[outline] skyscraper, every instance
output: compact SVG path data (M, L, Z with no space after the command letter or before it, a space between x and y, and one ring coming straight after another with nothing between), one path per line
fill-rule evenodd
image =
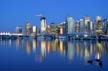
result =
M88 23L89 28L88 26L88 31L89 35L93 34L93 30L94 26L93 28L93 22L92 21L88 22L89 24Z
M68 17L66 21L67 23L67 34L72 34L72 33L74 30L73 26L74 28L74 19L72 17Z
M47 33L47 34L51 34L51 29L49 24L46 29Z
M89 31L90 19L90 18L91 17L87 16L85 17L84 18L84 29L85 27L84 33L87 33L88 35Z
M101 21L103 19L99 16L96 17L96 22Z
M26 34L27 36L31 35L32 29L32 27L30 23L27 23L26 26Z
M41 23L41 34L45 34L46 30L46 18L45 17L41 17L40 21Z
M103 26L101 25L103 25L102 18L99 16L97 16L96 19L96 33L97 37L98 37L103 34L103 29L102 31Z
M18 27L20 26L16 27L16 32L18 33L22 33L22 27Z
M55 23L51 23L50 26L51 30L50 28L51 31L51 34L56 34L56 27Z
M80 32L80 22L78 21L76 21L75 28L75 32L78 33Z
M79 22L80 24L80 33L83 34L84 32L84 20L82 19L81 18Z
M36 37L35 36L37 35L37 28L38 27L34 26L32 28L32 36Z
M108 35L108 18L106 19L104 19L103 22L103 29L104 35Z
M58 27L59 34L63 34L63 24L60 24L56 27Z
M84 19L84 24L87 25L90 20L90 17L89 16L85 16Z
M32 28L32 32L35 33L37 32L37 30L36 26L33 26Z

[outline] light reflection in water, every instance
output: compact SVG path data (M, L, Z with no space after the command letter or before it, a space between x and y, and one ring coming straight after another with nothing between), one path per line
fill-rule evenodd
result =
M16 41L16 47L21 48L23 48L24 40L18 39Z
M51 49L51 44L49 40L47 43L47 48L49 50L47 50L49 54Z
M67 55L68 59L71 60L73 59L75 53L73 52L75 52L75 48L73 44L74 43L68 42L68 46Z
M103 49L102 44L101 42L97 42L97 44L95 45L97 45L96 49L95 53L96 51L96 59L100 59L102 56Z
M56 52L56 50L58 46L58 39L54 40L56 41L51 41L51 48L53 52Z
M41 41L41 55L42 57L46 57L46 42L45 41Z
M61 55L63 52L63 41L60 40L59 47L59 51Z
M11 42L12 43L10 39L9 41L9 46L11 46Z
M31 40L26 40L28 39L24 40L18 39L17 40L13 41L15 40L4 40L0 41L0 45L2 46L5 45L11 47L14 43L16 46L16 47L20 48L24 48L25 46L26 52L27 54L31 54L31 52L34 52L34 54L36 57L37 61L42 62L49 54L58 52L59 50L60 55L65 55L66 58L70 61L75 59L75 56L78 56L78 58L86 60L83 62L87 62L89 60L102 59L102 55L104 51L105 52L107 56L107 57L108 58L108 42L103 42L105 41L100 42L96 41L66 41L55 39L57 40L49 41L36 41L35 39ZM108 59L107 58L107 61L108 61Z
M27 54L30 54L31 49L30 51L31 48L30 43L31 45L31 41L27 40L26 41L26 50Z
M34 40L33 38L32 43L33 52L37 52L36 51L37 44L35 38Z

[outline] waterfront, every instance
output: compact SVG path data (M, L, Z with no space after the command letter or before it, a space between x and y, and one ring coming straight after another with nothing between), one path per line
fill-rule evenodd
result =
M61 70L68 71L66 70L85 71L96 71L100 70L104 71L105 70L107 71L108 67L108 41L96 41L88 40L90 41L74 40L70 41L62 40L57 40L59 39L49 41L41 40L30 39L26 39L20 40L22 39L13 40L9 39L11 40L1 40L0 43L0 70L20 70L55 70Z

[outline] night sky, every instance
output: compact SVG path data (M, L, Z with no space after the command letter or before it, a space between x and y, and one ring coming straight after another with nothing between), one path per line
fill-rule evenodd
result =
M41 14L45 16L47 20L47 22L48 24L52 22L57 23L65 21L66 17L68 16L72 16L75 20L78 19L83 18L85 16L89 16L92 18L90 19L95 19L95 16L102 16L102 18L106 18L108 15L108 0L0 0L0 32L7 31L12 32L10 31L15 31L16 26L20 26L24 27L26 23L27 22L29 22L33 25L35 25L39 27L40 25L40 17L35 15Z

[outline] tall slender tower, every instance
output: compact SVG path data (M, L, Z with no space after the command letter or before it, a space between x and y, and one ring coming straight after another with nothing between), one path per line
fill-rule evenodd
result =
M32 32L35 33L37 32L37 27L35 26L32 27Z
M85 29L84 28L84 19L80 19L79 24L80 22L80 33L83 34Z
M32 29L32 27L30 23L27 23L26 26L26 34L27 36L31 35Z
M84 31L85 33L89 33L89 28L90 22L90 18L91 17L87 16L85 17L84 18L84 26L85 30Z
M97 36L99 36L103 34L103 29L102 31L103 26L101 25L103 25L102 18L99 16L97 16L96 19L96 32Z
M72 17L68 17L67 20L67 33L70 34L74 31L74 27L73 29L74 25L74 19Z
M32 35L35 37L37 34L37 27L36 26L32 26Z
M80 32L80 22L78 21L76 21L75 28L75 32L78 33Z
M108 35L108 18L107 18L103 20L103 29L104 35Z
M40 21L41 23L41 34L45 34L46 30L46 18L45 17L41 17Z

